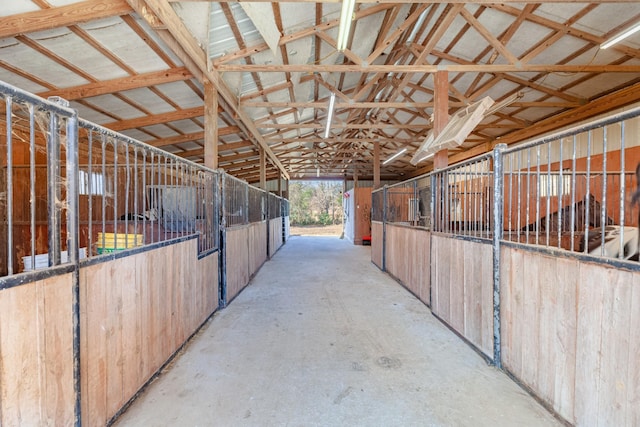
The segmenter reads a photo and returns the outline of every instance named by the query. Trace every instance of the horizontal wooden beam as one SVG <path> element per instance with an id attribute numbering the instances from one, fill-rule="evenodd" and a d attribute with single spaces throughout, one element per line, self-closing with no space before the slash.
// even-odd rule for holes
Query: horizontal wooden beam
<path id="1" fill-rule="evenodd" d="M 199 149 L 189 150 L 186 151 L 173 153 L 176 155 L 180 157 L 186 158 L 191 157 L 203 157 L 204 155 L 204 148 Z"/>
<path id="2" fill-rule="evenodd" d="M 170 145 L 173 145 L 200 140 L 204 139 L 204 131 L 187 134 L 174 136 L 173 137 L 163 138 L 155 140 L 147 141 L 145 143 L 152 146 L 157 147 L 162 147 Z"/>
<path id="3" fill-rule="evenodd" d="M 52 96 L 58 96 L 69 101 L 74 100 L 118 92 L 168 83 L 187 80 L 194 76 L 184 67 L 179 67 L 172 69 L 135 75 L 111 80 L 97 82 L 79 86 L 67 88 L 63 88 L 39 93 L 38 96 L 45 98 Z"/>
<path id="4" fill-rule="evenodd" d="M 351 102 L 335 103 L 334 109 L 353 109 L 390 108 L 421 109 L 433 107 L 433 102 Z M 288 102 L 248 102 L 240 104 L 246 108 L 303 108 L 328 109 L 328 102 Z M 531 102 L 515 102 L 510 105 L 511 107 L 530 108 L 534 107 L 551 108 L 573 108 L 584 104 L 577 102 L 555 102 L 533 101 Z M 449 101 L 449 108 L 459 108 L 467 106 L 471 104 L 458 101 Z"/>
<path id="5" fill-rule="evenodd" d="M 2 17 L 0 19 L 0 39 L 30 33 L 62 27 L 66 27 L 94 20 L 124 15 L 131 13 L 132 9 L 125 0 L 89 0 L 82 2 L 25 13 Z"/>
<path id="6" fill-rule="evenodd" d="M 428 108 L 433 107 L 433 102 L 347 102 L 340 103 L 335 103 L 334 108 L 337 109 L 360 109 L 383 108 Z M 241 104 L 244 108 L 283 108 L 287 107 L 292 108 L 305 108 L 328 109 L 328 102 L 246 102 Z M 460 106 L 464 105 L 461 103 L 456 103 Z"/>
<path id="7" fill-rule="evenodd" d="M 197 107 L 193 108 L 181 110 L 172 112 L 146 116 L 142 117 L 103 124 L 103 126 L 113 130 L 118 131 L 137 128 L 154 125 L 203 116 L 204 112 L 204 107 Z"/>
<path id="8" fill-rule="evenodd" d="M 266 72 L 287 72 L 292 73 L 296 72 L 309 73 L 331 72 L 340 73 L 387 73 L 391 72 L 400 74 L 407 73 L 435 73 L 439 71 L 447 71 L 455 73 L 491 73 L 524 72 L 549 73 L 555 72 L 570 73 L 640 73 L 640 65 L 600 65 L 586 64 L 582 65 L 548 64 L 543 65 L 535 64 L 493 64 L 487 65 L 483 64 L 471 65 L 455 64 L 425 65 L 361 65 L 327 64 L 284 64 L 280 65 L 262 64 L 220 64 L 214 67 L 220 72 L 241 72 L 245 73 Z"/>
<path id="9" fill-rule="evenodd" d="M 413 129 L 420 130 L 432 127 L 427 124 L 401 124 L 379 123 L 350 124 L 332 123 L 331 128 L 335 129 L 339 128 L 342 129 Z M 327 125 L 319 123 L 284 124 L 263 123 L 265 124 L 258 124 L 257 127 L 267 129 L 325 129 Z"/>
<path id="10" fill-rule="evenodd" d="M 241 149 L 249 147 L 255 147 L 255 144 L 250 141 L 245 140 L 237 142 L 224 144 L 219 144 L 218 149 L 219 153 Z"/>

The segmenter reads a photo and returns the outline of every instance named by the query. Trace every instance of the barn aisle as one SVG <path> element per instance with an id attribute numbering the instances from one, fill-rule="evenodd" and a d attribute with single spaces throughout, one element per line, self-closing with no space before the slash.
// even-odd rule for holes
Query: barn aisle
<path id="1" fill-rule="evenodd" d="M 356 246 L 334 237 L 294 237 L 259 272 L 250 285 L 225 309 L 216 314 L 184 351 L 115 423 L 119 426 L 283 426 L 461 426 L 560 425 L 551 415 L 504 374 L 487 365 L 477 354 L 432 316 L 427 308 L 398 284 L 370 263 L 370 247 Z"/>

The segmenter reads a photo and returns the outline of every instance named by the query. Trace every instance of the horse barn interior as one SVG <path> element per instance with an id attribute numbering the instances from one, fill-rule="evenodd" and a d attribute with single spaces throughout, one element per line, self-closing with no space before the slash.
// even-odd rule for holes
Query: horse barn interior
<path id="1" fill-rule="evenodd" d="M 640 133 L 640 3 L 633 1 L 460 2 L 351 0 L 271 2 L 152 0 L 10 0 L 0 10 L 0 425 L 555 425 L 640 425 L 640 284 L 638 260 Z M 345 240 L 290 235 L 289 181 L 320 179 L 344 182 Z"/>

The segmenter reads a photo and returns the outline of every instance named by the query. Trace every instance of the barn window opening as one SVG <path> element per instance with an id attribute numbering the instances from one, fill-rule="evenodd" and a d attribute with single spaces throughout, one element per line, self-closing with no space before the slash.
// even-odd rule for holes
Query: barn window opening
<path id="1" fill-rule="evenodd" d="M 104 177 L 101 173 L 91 172 L 80 170 L 79 173 L 79 195 L 105 195 L 105 182 Z"/>
<path id="2" fill-rule="evenodd" d="M 550 197 L 568 195 L 571 191 L 571 175 L 569 169 L 564 169 L 562 177 L 558 172 L 551 172 L 551 174 L 545 173 L 541 173 L 539 179 L 539 184 L 538 189 L 540 197 Z"/>

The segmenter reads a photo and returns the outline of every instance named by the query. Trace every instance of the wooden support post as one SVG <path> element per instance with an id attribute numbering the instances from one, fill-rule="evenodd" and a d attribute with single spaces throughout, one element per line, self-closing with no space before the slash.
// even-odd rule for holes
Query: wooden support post
<path id="1" fill-rule="evenodd" d="M 448 71 L 437 71 L 434 76 L 434 84 L 435 88 L 434 95 L 434 121 L 433 125 L 434 133 L 434 138 L 442 131 L 449 121 L 448 107 L 449 101 L 448 91 L 449 87 L 448 75 Z M 434 160 L 434 170 L 442 169 L 448 166 L 448 150 L 444 149 L 436 153 Z"/>
<path id="2" fill-rule="evenodd" d="M 260 154 L 260 188 L 264 190 L 266 190 L 266 154 L 264 149 L 260 148 L 259 150 Z"/>
<path id="3" fill-rule="evenodd" d="M 279 170 L 278 173 L 278 181 L 277 188 L 278 194 L 281 198 L 282 196 L 282 175 Z"/>
<path id="4" fill-rule="evenodd" d="M 374 181 L 374 189 L 378 189 L 380 186 L 380 145 L 379 141 L 374 141 L 374 163 L 373 167 Z"/>
<path id="5" fill-rule="evenodd" d="M 205 127 L 204 138 L 204 160 L 205 166 L 214 169 L 218 169 L 218 119 L 217 115 L 218 109 L 218 92 L 214 85 L 207 80 L 204 83 L 205 95 L 204 118 Z"/>
<path id="6" fill-rule="evenodd" d="M 353 177 L 354 185 L 353 187 L 354 189 L 357 188 L 358 180 L 358 171 L 356 167 L 354 165 L 354 172 Z"/>

